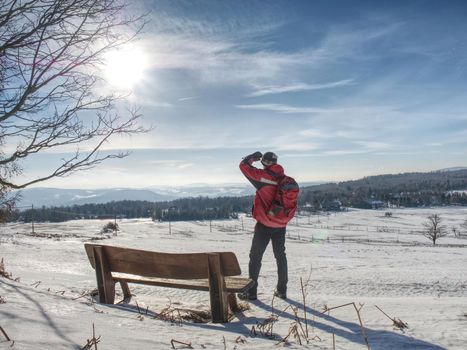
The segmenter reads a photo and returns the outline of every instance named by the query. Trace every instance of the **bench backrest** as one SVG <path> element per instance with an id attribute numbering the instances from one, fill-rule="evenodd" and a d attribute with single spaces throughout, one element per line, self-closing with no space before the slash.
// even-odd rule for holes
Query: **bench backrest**
<path id="1" fill-rule="evenodd" d="M 112 246 L 86 243 L 85 247 L 90 263 L 95 269 L 94 251 L 93 247 L 97 246 L 102 247 L 104 254 L 109 265 L 110 271 L 115 272 L 132 274 L 147 277 L 153 277 L 173 279 L 195 279 L 208 278 L 208 253 L 164 253 Z M 241 270 L 237 258 L 233 252 L 216 252 L 220 258 L 222 272 L 224 276 L 237 276 L 241 274 Z"/>

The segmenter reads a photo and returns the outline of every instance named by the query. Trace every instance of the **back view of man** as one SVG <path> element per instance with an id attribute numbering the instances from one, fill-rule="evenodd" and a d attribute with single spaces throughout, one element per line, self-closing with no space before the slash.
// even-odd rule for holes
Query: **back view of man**
<path id="1" fill-rule="evenodd" d="M 277 163 L 277 155 L 272 152 L 266 152 L 264 155 L 259 151 L 245 157 L 240 164 L 240 170 L 253 185 L 257 189 L 254 201 L 253 212 L 253 216 L 257 221 L 254 232 L 249 258 L 249 276 L 256 284 L 248 291 L 238 295 L 240 299 L 257 300 L 258 279 L 261 267 L 262 258 L 270 240 L 272 243 L 273 250 L 277 265 L 278 279 L 276 288 L 274 295 L 284 299 L 287 297 L 287 289 L 288 275 L 287 260 L 285 250 L 286 226 L 286 222 L 279 222 L 269 215 L 271 206 L 277 197 L 278 186 L 285 175 L 283 167 Z M 256 161 L 261 161 L 264 169 L 259 169 L 251 165 Z"/>

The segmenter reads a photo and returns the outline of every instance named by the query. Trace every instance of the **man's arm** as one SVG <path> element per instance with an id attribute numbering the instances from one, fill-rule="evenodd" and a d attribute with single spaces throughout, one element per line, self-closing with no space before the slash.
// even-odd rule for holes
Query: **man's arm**
<path id="1" fill-rule="evenodd" d="M 260 189 L 265 184 L 260 181 L 264 176 L 264 170 L 256 168 L 252 165 L 255 161 L 259 161 L 263 154 L 258 151 L 245 157 L 244 157 L 239 166 L 241 171 L 250 182 L 254 185 L 256 189 Z"/>

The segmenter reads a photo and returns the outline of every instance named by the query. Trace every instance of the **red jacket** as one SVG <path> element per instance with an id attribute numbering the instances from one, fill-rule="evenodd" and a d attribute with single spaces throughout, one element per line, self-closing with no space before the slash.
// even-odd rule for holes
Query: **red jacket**
<path id="1" fill-rule="evenodd" d="M 284 170 L 282 166 L 278 164 L 274 164 L 264 169 L 258 169 L 251 164 L 255 161 L 247 156 L 240 164 L 240 170 L 255 187 L 257 190 L 255 195 L 252 215 L 257 221 L 266 226 L 272 228 L 285 227 L 285 225 L 279 225 L 276 223 L 272 222 L 266 214 L 275 196 L 279 179 L 284 176 Z"/>

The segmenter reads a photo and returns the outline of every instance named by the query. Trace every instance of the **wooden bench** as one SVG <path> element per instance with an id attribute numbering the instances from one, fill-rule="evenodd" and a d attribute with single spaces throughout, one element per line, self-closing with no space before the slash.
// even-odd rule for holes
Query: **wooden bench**
<path id="1" fill-rule="evenodd" d="M 85 247 L 90 263 L 95 270 L 100 303 L 113 304 L 115 299 L 115 286 L 116 282 L 120 283 L 125 300 L 131 300 L 131 294 L 127 283 L 134 283 L 167 287 L 209 291 L 211 308 L 212 321 L 216 323 L 223 323 L 228 322 L 228 307 L 234 312 L 238 311 L 238 307 L 235 293 L 247 291 L 254 283 L 250 278 L 234 277 L 242 274 L 235 254 L 231 252 L 203 253 L 183 253 L 177 254 L 156 252 L 104 245 L 86 243 Z"/>

